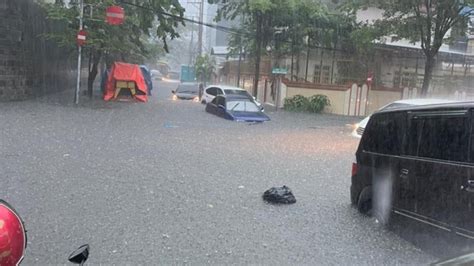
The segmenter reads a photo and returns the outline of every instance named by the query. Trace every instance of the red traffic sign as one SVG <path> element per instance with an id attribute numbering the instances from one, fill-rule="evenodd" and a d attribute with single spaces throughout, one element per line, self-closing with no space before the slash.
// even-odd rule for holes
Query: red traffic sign
<path id="1" fill-rule="evenodd" d="M 87 32 L 84 30 L 80 30 L 77 35 L 77 39 L 76 40 L 78 45 L 80 46 L 84 46 L 86 42 L 87 36 Z"/>
<path id="2" fill-rule="evenodd" d="M 119 25 L 123 23 L 125 17 L 125 13 L 123 8 L 119 6 L 111 6 L 106 9 L 106 22 L 111 25 Z"/>
<path id="3" fill-rule="evenodd" d="M 371 71 L 368 75 L 366 80 L 369 85 L 373 82 L 373 74 Z"/>

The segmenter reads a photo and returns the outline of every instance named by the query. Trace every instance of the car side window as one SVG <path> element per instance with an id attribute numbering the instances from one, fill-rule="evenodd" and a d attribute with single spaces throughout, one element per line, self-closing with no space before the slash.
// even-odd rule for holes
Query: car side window
<path id="1" fill-rule="evenodd" d="M 211 88 L 206 89 L 206 93 L 210 95 L 215 96 L 217 95 L 217 88 L 213 87 L 209 87 Z"/>
<path id="2" fill-rule="evenodd" d="M 220 105 L 225 106 L 225 98 L 221 97 L 216 97 L 217 101 L 217 105 Z"/>
<path id="3" fill-rule="evenodd" d="M 219 88 L 216 88 L 216 95 L 223 95 L 223 91 Z"/>
<path id="4" fill-rule="evenodd" d="M 365 133 L 364 133 L 362 141 L 363 149 L 367 151 L 392 155 L 399 155 L 402 149 L 404 130 L 404 122 L 406 115 L 404 112 L 396 112 L 398 113 L 381 114 L 377 114 L 371 117 Z"/>
<path id="5" fill-rule="evenodd" d="M 408 155 L 420 157 L 453 161 L 462 162 L 467 162 L 469 150 L 467 143 L 469 143 L 469 120 L 467 116 L 463 115 L 450 116 L 444 115 L 438 115 L 422 116 L 414 115 L 410 120 L 409 136 L 408 137 L 409 148 L 407 151 Z"/>

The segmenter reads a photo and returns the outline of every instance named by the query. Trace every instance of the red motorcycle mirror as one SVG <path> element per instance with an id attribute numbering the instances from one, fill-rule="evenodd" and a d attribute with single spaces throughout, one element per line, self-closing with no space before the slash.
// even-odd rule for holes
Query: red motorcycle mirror
<path id="1" fill-rule="evenodd" d="M 23 258 L 26 247 L 27 240 L 26 239 L 26 233 L 23 222 L 20 217 L 17 213 L 9 204 L 2 200 L 0 200 L 0 265 L 4 266 L 17 265 L 20 263 Z"/>

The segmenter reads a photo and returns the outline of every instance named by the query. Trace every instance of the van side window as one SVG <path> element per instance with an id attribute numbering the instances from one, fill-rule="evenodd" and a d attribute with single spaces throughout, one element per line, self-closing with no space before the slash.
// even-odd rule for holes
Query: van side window
<path id="1" fill-rule="evenodd" d="M 468 148 L 469 128 L 469 119 L 465 116 L 423 116 L 419 117 L 415 116 L 410 120 L 410 127 L 408 135 L 408 155 L 421 157 L 461 162 L 466 162 L 468 159 L 469 146 Z"/>
<path id="2" fill-rule="evenodd" d="M 379 153 L 393 155 L 400 155 L 404 132 L 403 128 L 404 126 L 405 112 L 401 112 L 399 113 L 377 114 L 371 117 L 362 141 L 364 150 Z"/>

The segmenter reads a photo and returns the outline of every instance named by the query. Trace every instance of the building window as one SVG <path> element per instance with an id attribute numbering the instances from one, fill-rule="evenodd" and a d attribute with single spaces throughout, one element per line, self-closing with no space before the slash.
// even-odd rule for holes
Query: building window
<path id="1" fill-rule="evenodd" d="M 330 66 L 323 66 L 322 69 L 322 73 L 321 70 L 320 65 L 315 65 L 314 70 L 313 79 L 313 83 L 317 83 L 328 84 L 330 81 Z"/>
<path id="2" fill-rule="evenodd" d="M 313 83 L 319 83 L 320 72 L 320 68 L 319 64 L 318 64 L 314 66 L 313 81 Z"/>
<path id="3" fill-rule="evenodd" d="M 330 66 L 323 66 L 321 79 L 321 83 L 326 84 L 330 83 Z"/>
<path id="4" fill-rule="evenodd" d="M 408 87 L 415 87 L 416 85 L 416 77 L 415 73 L 403 71 L 400 73 L 399 71 L 395 71 L 393 81 L 394 87 L 399 87 L 403 88 Z"/>

